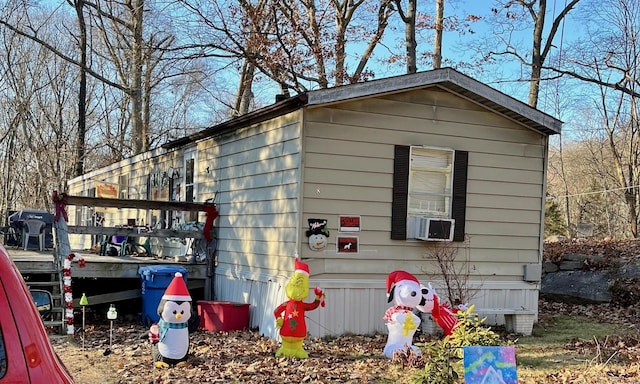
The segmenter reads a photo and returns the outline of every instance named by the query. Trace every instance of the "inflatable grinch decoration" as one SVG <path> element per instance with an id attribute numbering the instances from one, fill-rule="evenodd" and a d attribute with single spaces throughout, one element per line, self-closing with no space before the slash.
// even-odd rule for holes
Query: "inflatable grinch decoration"
<path id="1" fill-rule="evenodd" d="M 154 365 L 159 368 L 165 368 L 185 360 L 189 349 L 189 321 L 192 312 L 191 303 L 192 299 L 180 272 L 176 272 L 171 282 L 164 292 L 158 307 L 158 313 L 160 317 L 158 324 L 153 324 L 150 329 L 149 334 L 149 340 L 153 343 L 152 354 Z"/>
<path id="2" fill-rule="evenodd" d="M 316 309 L 320 305 L 324 307 L 325 303 L 324 301 L 325 295 L 319 287 L 314 288 L 315 300 L 311 303 L 306 303 L 302 301 L 309 295 L 309 269 L 308 265 L 302 262 L 296 256 L 295 261 L 295 270 L 285 287 L 285 291 L 289 300 L 281 304 L 275 309 L 274 314 L 282 341 L 281 347 L 276 352 L 276 357 L 282 356 L 300 358 L 304 359 L 308 358 L 308 354 L 303 347 L 303 342 L 307 334 L 305 318 L 305 312 Z"/>

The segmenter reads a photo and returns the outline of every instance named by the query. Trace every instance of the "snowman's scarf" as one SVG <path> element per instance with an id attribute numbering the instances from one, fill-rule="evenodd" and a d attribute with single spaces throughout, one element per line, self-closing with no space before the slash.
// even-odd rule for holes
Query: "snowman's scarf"
<path id="1" fill-rule="evenodd" d="M 160 319 L 158 323 L 159 330 L 160 336 L 160 342 L 163 342 L 168 330 L 171 329 L 183 329 L 188 327 L 188 322 L 178 323 L 169 323 L 164 320 L 165 319 Z"/>

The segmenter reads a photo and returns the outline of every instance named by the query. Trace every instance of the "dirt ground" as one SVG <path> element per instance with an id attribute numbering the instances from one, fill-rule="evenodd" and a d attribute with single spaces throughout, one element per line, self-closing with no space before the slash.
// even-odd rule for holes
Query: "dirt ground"
<path id="1" fill-rule="evenodd" d="M 84 345 L 81 335 L 70 336 L 51 336 L 54 347 L 78 384 L 169 383 L 173 384 L 194 383 L 408 383 L 409 367 L 403 367 L 401 362 L 387 359 L 381 354 L 387 339 L 385 335 L 361 336 L 351 335 L 330 339 L 306 338 L 305 347 L 310 356 L 308 360 L 299 360 L 274 357 L 279 343 L 247 330 L 223 333 L 216 333 L 200 330 L 190 335 L 191 348 L 187 362 L 168 369 L 153 368 L 151 353 L 151 346 L 147 340 L 147 330 L 140 325 L 119 324 L 115 321 L 110 348 L 110 330 L 108 324 L 88 325 Z M 640 325 L 640 306 L 616 307 L 608 304 L 590 305 L 579 305 L 542 301 L 540 303 L 540 316 L 544 319 L 549 314 L 562 314 L 586 317 L 637 329 Z M 562 371 L 562 380 L 550 375 L 532 380 L 528 378 L 526 383 L 554 383 L 558 382 L 575 383 L 636 383 L 637 375 L 628 377 L 616 372 L 613 381 L 603 381 L 597 377 L 586 377 L 584 372 Z M 636 365 L 640 358 L 640 341 L 636 335 L 626 338 L 618 337 L 611 344 L 608 351 L 601 350 L 607 355 L 623 355 Z M 593 340 L 574 340 L 565 345 L 567 352 L 576 348 L 602 349 L 606 347 Z M 505 334 L 503 328 L 498 327 L 493 329 L 502 334 L 505 339 L 514 340 L 518 336 Z M 414 343 L 432 340 L 431 335 L 415 336 Z M 417 366 L 424 366 L 424 361 L 418 361 Z"/>
<path id="2" fill-rule="evenodd" d="M 151 346 L 147 339 L 147 329 L 140 325 L 122 320 L 114 322 L 112 337 L 108 323 L 88 325 L 83 339 L 81 331 L 72 336 L 51 336 L 54 347 L 78 384 L 195 383 L 406 383 L 409 369 L 402 366 L 400 362 L 387 359 L 381 354 L 387 339 L 385 335 L 361 336 L 350 335 L 331 339 L 306 338 L 304 345 L 311 358 L 304 360 L 274 358 L 279 344 L 252 331 L 239 331 L 227 333 L 216 333 L 199 330 L 190 336 L 190 352 L 187 362 L 168 369 L 159 369 L 152 367 Z M 608 322 L 627 325 L 636 328 L 640 327 L 640 305 L 617 307 L 608 304 L 596 305 L 582 305 L 555 303 L 540 301 L 540 314 L 550 313 L 586 316 Z M 636 241 L 605 245 L 581 243 L 577 244 L 555 244 L 545 249 L 545 260 L 556 260 L 567 252 L 598 254 L 606 258 L 636 258 L 640 251 Z M 570 373 L 560 381 L 570 383 L 598 383 L 598 378 L 578 380 Z M 430 340 L 431 336 L 426 335 L 414 338 L 414 343 Z M 615 348 L 630 349 L 624 340 L 620 340 Z M 638 340 L 634 340 L 633 356 L 640 356 L 637 350 Z M 545 383 L 558 382 L 554 377 L 535 382 Z M 614 382 L 635 383 L 636 378 Z M 568 344 L 567 349 L 576 346 Z"/>
<path id="3" fill-rule="evenodd" d="M 386 340 L 386 336 L 349 336 L 326 340 L 308 338 L 304 345 L 311 358 L 304 360 L 275 358 L 275 351 L 279 346 L 276 342 L 251 331 L 240 331 L 217 333 L 199 330 L 191 335 L 189 361 L 167 369 L 153 368 L 151 354 L 151 346 L 146 339 L 146 329 L 141 326 L 114 325 L 112 343 L 109 349 L 109 329 L 108 325 L 88 326 L 83 348 L 82 338 L 77 335 L 72 338 L 65 336 L 56 336 L 52 338 L 55 349 L 75 379 L 79 384 L 114 383 L 344 383 L 402 383 L 402 366 L 385 358 L 382 353 Z"/>

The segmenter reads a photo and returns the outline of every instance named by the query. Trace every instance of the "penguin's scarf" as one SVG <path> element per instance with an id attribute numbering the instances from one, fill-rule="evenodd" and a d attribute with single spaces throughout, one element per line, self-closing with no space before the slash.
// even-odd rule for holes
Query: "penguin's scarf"
<path id="1" fill-rule="evenodd" d="M 160 319 L 158 323 L 159 330 L 160 336 L 160 341 L 163 342 L 168 330 L 171 329 L 182 329 L 188 327 L 188 322 L 178 323 L 169 323 L 164 320 L 165 319 Z"/>

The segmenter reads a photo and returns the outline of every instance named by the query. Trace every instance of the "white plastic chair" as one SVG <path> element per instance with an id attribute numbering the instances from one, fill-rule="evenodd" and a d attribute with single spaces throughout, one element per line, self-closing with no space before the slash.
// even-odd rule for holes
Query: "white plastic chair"
<path id="1" fill-rule="evenodd" d="M 22 233 L 23 249 L 27 250 L 30 237 L 37 237 L 39 244 L 39 250 L 42 251 L 44 250 L 45 236 L 44 227 L 45 229 L 46 223 L 40 220 L 31 219 L 23 222 L 23 231 Z"/>

